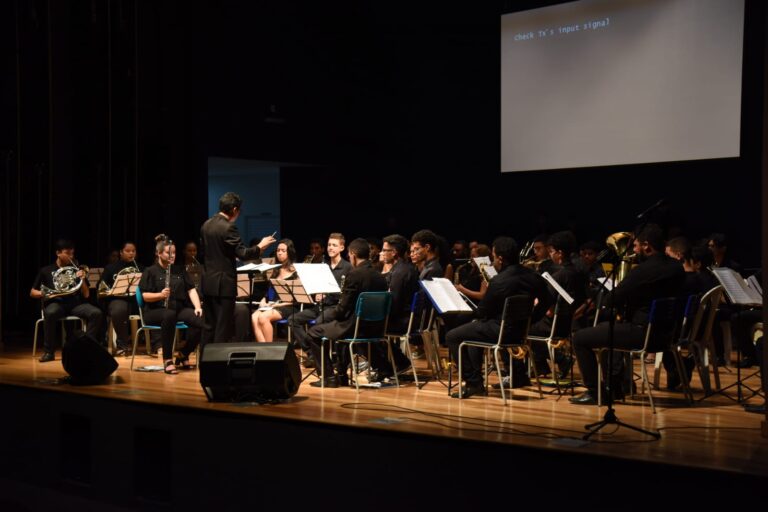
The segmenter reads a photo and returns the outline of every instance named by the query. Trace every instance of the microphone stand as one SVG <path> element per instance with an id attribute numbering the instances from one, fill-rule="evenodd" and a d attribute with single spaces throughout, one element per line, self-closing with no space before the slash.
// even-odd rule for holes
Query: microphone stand
<path id="1" fill-rule="evenodd" d="M 593 435 L 598 432 L 607 425 L 616 425 L 617 427 L 624 427 L 650 436 L 658 440 L 661 438 L 661 433 L 647 430 L 625 423 L 618 419 L 613 406 L 613 392 L 611 382 L 613 375 L 614 337 L 614 330 L 616 313 L 615 308 L 614 295 L 613 290 L 608 293 L 609 305 L 608 309 L 609 315 L 609 329 L 608 350 L 609 354 L 606 384 L 607 405 L 607 409 L 602 420 L 597 422 L 585 425 L 585 429 L 590 430 L 581 438 L 586 441 Z M 633 236 L 622 254 L 617 254 L 613 263 L 613 267 L 606 280 L 613 279 L 617 269 L 629 248 L 633 246 L 635 236 Z M 636 232 L 641 232 L 647 224 L 645 220 L 638 228 Z M 647 212 L 656 208 L 652 207 L 641 214 L 643 219 L 647 217 Z M 605 290 L 605 285 L 601 283 L 601 285 Z M 599 309 L 595 314 L 600 314 Z"/>

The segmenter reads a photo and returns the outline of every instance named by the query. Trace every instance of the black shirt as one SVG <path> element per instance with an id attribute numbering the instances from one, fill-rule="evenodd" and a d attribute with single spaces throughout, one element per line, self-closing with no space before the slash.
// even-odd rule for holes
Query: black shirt
<path id="1" fill-rule="evenodd" d="M 618 308 L 627 307 L 627 316 L 633 324 L 646 325 L 650 304 L 656 298 L 677 297 L 681 295 L 685 279 L 685 272 L 680 262 L 660 253 L 656 253 L 631 270 L 612 292 L 614 304 Z"/>
<path id="2" fill-rule="evenodd" d="M 500 320 L 506 298 L 515 295 L 527 295 L 538 300 L 531 317 L 532 322 L 536 322 L 543 317 L 552 302 L 552 298 L 547 289 L 547 282 L 533 270 L 519 265 L 509 265 L 503 269 L 494 277 L 490 281 L 486 294 L 479 304 L 475 314 L 475 318 Z"/>
<path id="3" fill-rule="evenodd" d="M 191 301 L 188 294 L 189 290 L 194 289 L 194 285 L 182 265 L 172 265 L 171 270 L 170 288 L 171 292 L 168 304 L 169 309 L 179 310 L 186 307 L 192 307 Z M 166 278 L 166 271 L 156 263 L 143 271 L 139 286 L 143 293 L 159 293 L 165 288 Z M 152 302 L 145 302 L 145 308 L 150 309 L 155 309 L 164 308 L 164 300 Z"/>
<path id="4" fill-rule="evenodd" d="M 351 263 L 343 258 L 342 257 L 336 267 L 331 267 L 331 271 L 340 288 L 342 287 L 342 278 L 347 276 L 353 269 Z M 340 295 L 341 294 L 327 294 L 324 299 L 323 304 L 326 306 L 332 306 L 338 304 Z"/>
<path id="5" fill-rule="evenodd" d="M 390 318 L 394 320 L 410 314 L 410 308 L 413 295 L 419 290 L 418 277 L 418 273 L 415 267 L 411 263 L 404 260 L 398 260 L 394 265 L 389 273 L 385 274 L 387 281 L 389 290 L 392 296 L 392 301 Z"/>
<path id="6" fill-rule="evenodd" d="M 426 262 L 419 275 L 419 280 L 426 280 L 436 278 L 440 278 L 444 276 L 444 271 L 438 259 L 436 258 Z"/>

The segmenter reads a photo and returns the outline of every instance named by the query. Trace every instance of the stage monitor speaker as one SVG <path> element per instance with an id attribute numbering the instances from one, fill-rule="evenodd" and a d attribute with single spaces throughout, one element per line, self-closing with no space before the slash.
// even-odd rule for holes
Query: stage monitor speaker
<path id="1" fill-rule="evenodd" d="M 103 383 L 119 366 L 115 358 L 98 343 L 95 339 L 81 331 L 77 330 L 70 337 L 62 349 L 62 362 L 64 370 L 70 375 L 70 383 L 74 385 L 90 385 Z"/>
<path id="2" fill-rule="evenodd" d="M 301 382 L 301 374 L 297 357 L 293 349 L 285 342 L 273 343 L 209 343 L 204 348 L 199 365 L 200 382 L 209 401 L 231 401 L 235 402 L 248 401 L 268 402 L 287 399 L 295 395 Z"/>

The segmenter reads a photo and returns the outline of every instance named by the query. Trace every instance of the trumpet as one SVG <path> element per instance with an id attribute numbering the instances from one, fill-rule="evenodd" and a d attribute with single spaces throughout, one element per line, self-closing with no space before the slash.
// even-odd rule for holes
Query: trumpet
<path id="1" fill-rule="evenodd" d="M 519 254 L 519 262 L 522 264 L 530 259 L 530 255 L 533 249 L 534 242 L 532 240 L 525 243 Z"/>

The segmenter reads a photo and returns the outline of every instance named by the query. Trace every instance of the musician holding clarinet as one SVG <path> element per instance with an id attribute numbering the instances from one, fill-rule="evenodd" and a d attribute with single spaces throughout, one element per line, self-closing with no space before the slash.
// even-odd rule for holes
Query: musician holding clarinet
<path id="1" fill-rule="evenodd" d="M 160 325 L 165 374 L 178 374 L 178 366 L 184 369 L 190 369 L 189 356 L 195 349 L 200 341 L 203 327 L 202 306 L 197 292 L 192 281 L 183 266 L 174 266 L 176 249 L 172 241 L 165 234 L 156 236 L 156 262 L 144 271 L 139 286 L 145 302 L 143 313 L 145 323 L 149 325 Z M 178 356 L 174 362 L 173 346 L 176 324 L 179 320 L 187 325 L 187 343 L 178 353 Z"/>

